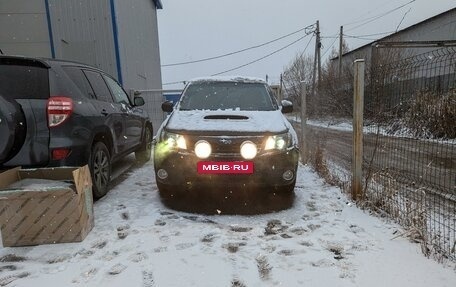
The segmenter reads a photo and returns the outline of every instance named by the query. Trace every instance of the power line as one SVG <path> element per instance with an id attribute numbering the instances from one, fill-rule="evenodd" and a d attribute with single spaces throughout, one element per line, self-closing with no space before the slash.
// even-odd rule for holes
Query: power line
<path id="1" fill-rule="evenodd" d="M 367 37 L 383 35 L 390 34 L 394 33 L 396 31 L 390 31 L 388 32 L 384 32 L 371 34 L 355 35 L 351 35 L 345 34 L 343 35 L 350 38 L 361 37 Z"/>
<path id="2" fill-rule="evenodd" d="M 377 20 L 386 16 L 387 15 L 392 13 L 412 3 L 416 1 L 417 0 L 412 0 L 408 2 L 395 8 L 383 13 L 373 17 L 366 21 L 346 31 L 351 31 L 363 26 L 367 24 Z"/>
<path id="3" fill-rule="evenodd" d="M 280 37 L 261 44 L 253 46 L 232 52 L 216 56 L 199 59 L 197 60 L 182 62 L 161 65 L 161 67 L 166 67 L 184 65 L 202 62 L 213 60 L 225 57 L 230 56 L 250 50 L 265 46 L 272 43 L 288 37 L 290 36 L 298 33 L 304 31 L 306 32 L 306 35 L 310 33 L 309 31 L 313 31 L 314 29 L 315 24 L 312 24 L 293 32 Z"/>
<path id="4" fill-rule="evenodd" d="M 340 37 L 337 35 L 333 36 L 323 36 L 319 38 L 324 39 L 332 39 L 336 38 L 336 39 Z"/>
<path id="5" fill-rule="evenodd" d="M 356 18 L 351 22 L 345 23 L 341 25 L 344 26 L 348 26 L 360 23 L 373 18 L 377 16 L 373 16 L 366 18 L 362 18 L 363 16 L 368 15 L 375 11 L 378 11 L 379 8 L 381 8 L 385 7 L 392 2 L 398 1 L 396 0 L 390 0 L 379 5 L 364 13 L 363 14 L 365 15 Z"/>
<path id="6" fill-rule="evenodd" d="M 329 50 L 333 47 L 336 42 L 338 38 L 337 36 L 333 41 L 332 43 L 326 50 L 323 54 L 322 57 L 324 57 Z"/>
<path id="7" fill-rule="evenodd" d="M 287 45 L 264 56 L 248 63 L 244 64 L 228 70 L 211 75 L 211 76 L 215 76 L 219 75 L 236 70 L 241 68 L 252 64 L 262 60 L 275 54 L 283 50 L 300 41 L 306 37 L 310 35 L 311 34 L 307 34 L 303 36 L 294 41 Z M 168 85 L 180 84 L 184 84 L 186 81 L 183 80 L 181 81 L 170 82 L 162 84 L 163 86 Z M 313 34 L 302 53 L 303 55 L 309 46 L 314 36 Z"/>
<path id="8" fill-rule="evenodd" d="M 409 9 L 403 16 L 397 27 L 395 32 L 396 32 L 398 31 L 400 26 L 404 20 L 406 16 L 411 10 L 413 8 L 409 8 Z"/>
<path id="9" fill-rule="evenodd" d="M 351 36 L 346 36 L 346 38 L 349 38 L 363 40 L 372 41 L 379 40 L 376 38 L 369 38 L 365 37 Z"/>
<path id="10" fill-rule="evenodd" d="M 262 60 L 275 54 L 283 50 L 300 41 L 309 35 L 310 34 L 307 34 L 303 36 L 294 41 L 287 45 L 264 56 L 252 61 L 247 63 L 230 69 L 211 75 L 211 76 L 215 76 L 227 73 L 232 71 L 237 70 L 244 67 L 252 64 Z M 311 40 L 312 40 L 313 36 L 312 36 L 307 46 L 309 45 Z"/>
<path id="11" fill-rule="evenodd" d="M 343 35 L 347 38 L 351 38 L 363 40 L 374 41 L 378 40 L 378 38 L 368 38 L 372 36 L 385 35 L 395 33 L 395 31 L 390 31 L 392 32 L 387 32 L 371 34 L 361 35 L 349 35 L 345 34 Z"/>

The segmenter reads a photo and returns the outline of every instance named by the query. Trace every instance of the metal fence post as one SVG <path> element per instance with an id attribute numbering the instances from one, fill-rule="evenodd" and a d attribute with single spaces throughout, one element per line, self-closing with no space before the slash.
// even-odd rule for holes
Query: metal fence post
<path id="1" fill-rule="evenodd" d="M 364 95 L 364 85 L 365 63 L 364 59 L 359 59 L 354 62 L 354 92 L 353 115 L 353 145 L 352 168 L 352 198 L 357 201 L 364 198 L 362 187 L 362 172 L 363 150 L 363 117 Z"/>
<path id="2" fill-rule="evenodd" d="M 307 164 L 308 159 L 307 156 L 307 145 L 306 141 L 307 119 L 307 115 L 306 94 L 305 85 L 304 81 L 300 81 L 301 99 L 301 141 L 300 145 L 301 155 L 301 160 L 303 164 Z"/>

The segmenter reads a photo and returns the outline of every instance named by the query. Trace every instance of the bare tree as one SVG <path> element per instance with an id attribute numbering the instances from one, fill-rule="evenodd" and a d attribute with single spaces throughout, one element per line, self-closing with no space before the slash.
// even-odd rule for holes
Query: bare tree
<path id="1" fill-rule="evenodd" d="M 306 88 L 308 93 L 309 93 L 311 86 L 312 79 L 312 75 L 313 59 L 308 55 L 303 55 L 302 53 L 298 53 L 290 64 L 285 69 L 283 74 L 283 78 L 285 89 L 285 94 L 288 99 L 294 102 L 297 106 L 301 107 L 301 82 L 304 82 Z"/>
<path id="2" fill-rule="evenodd" d="M 352 57 L 346 58 L 342 61 L 342 72 L 339 76 L 339 71 L 338 50 L 333 48 L 328 59 L 324 64 L 322 71 L 322 80 L 321 85 L 318 90 L 318 95 L 320 98 L 320 105 L 318 105 L 318 109 L 315 113 L 316 116 L 323 117 L 347 117 L 351 115 L 352 111 L 353 72 L 352 63 Z M 343 41 L 343 54 L 349 51 L 348 45 Z"/>

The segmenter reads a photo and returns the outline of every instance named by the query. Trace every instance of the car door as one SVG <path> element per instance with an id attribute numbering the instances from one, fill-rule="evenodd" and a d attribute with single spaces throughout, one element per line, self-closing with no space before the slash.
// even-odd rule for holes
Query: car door
<path id="1" fill-rule="evenodd" d="M 95 93 L 95 98 L 94 103 L 105 126 L 109 127 L 113 136 L 113 150 L 111 156 L 125 151 L 128 147 L 126 140 L 125 123 L 123 116 L 123 112 L 120 106 L 114 102 L 110 91 L 103 77 L 99 72 L 88 70 L 84 70 L 84 73 L 89 81 Z"/>
<path id="2" fill-rule="evenodd" d="M 143 130 L 144 122 L 143 118 L 138 115 L 135 108 L 130 101 L 128 96 L 121 86 L 113 79 L 107 75 L 103 75 L 103 79 L 104 78 L 113 96 L 114 104 L 118 106 L 122 113 L 122 117 L 124 121 L 125 125 L 125 140 L 127 147 L 132 148 L 140 144 Z"/>

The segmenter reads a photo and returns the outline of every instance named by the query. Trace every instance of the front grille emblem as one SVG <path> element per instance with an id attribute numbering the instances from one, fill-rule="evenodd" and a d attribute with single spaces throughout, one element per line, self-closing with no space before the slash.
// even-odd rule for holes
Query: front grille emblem
<path id="1" fill-rule="evenodd" d="M 227 145 L 232 143 L 232 140 L 227 139 L 223 138 L 219 140 L 221 143 Z"/>

